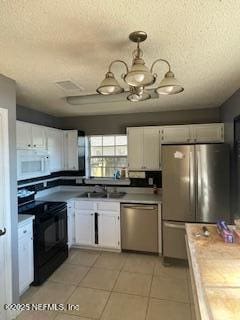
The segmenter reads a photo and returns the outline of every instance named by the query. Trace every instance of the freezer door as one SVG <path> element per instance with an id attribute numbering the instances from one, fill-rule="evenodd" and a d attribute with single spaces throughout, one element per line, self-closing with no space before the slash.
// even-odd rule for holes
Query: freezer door
<path id="1" fill-rule="evenodd" d="M 167 221 L 163 221 L 163 256 L 166 257 L 183 259 L 187 259 L 186 247 L 185 240 L 185 224 L 183 223 Z"/>
<path id="2" fill-rule="evenodd" d="M 195 158 L 194 145 L 173 145 L 169 146 L 162 146 L 162 183 L 163 205 L 163 220 L 184 221 L 189 221 L 187 222 L 195 221 Z"/>
<path id="3" fill-rule="evenodd" d="M 210 144 L 206 145 L 196 145 L 197 185 L 196 222 L 210 222 L 214 223 L 220 218 L 229 221 L 230 217 L 230 205 L 229 201 L 230 191 L 230 175 L 229 146 L 226 144 Z"/>

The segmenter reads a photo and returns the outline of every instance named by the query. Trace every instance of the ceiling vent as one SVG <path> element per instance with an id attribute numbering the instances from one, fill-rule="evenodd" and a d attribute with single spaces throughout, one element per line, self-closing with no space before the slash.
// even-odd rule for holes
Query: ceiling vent
<path id="1" fill-rule="evenodd" d="M 77 85 L 73 82 L 70 80 L 65 80 L 67 81 L 62 81 L 56 82 L 56 85 L 65 91 L 72 91 L 79 90 L 83 90 L 83 88 Z"/>

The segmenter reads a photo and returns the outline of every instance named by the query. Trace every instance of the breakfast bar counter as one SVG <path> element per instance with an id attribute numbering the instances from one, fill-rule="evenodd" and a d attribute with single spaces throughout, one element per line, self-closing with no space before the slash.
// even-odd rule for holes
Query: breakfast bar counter
<path id="1" fill-rule="evenodd" d="M 211 235 L 208 237 L 200 236 L 196 238 L 196 233 L 201 233 L 203 224 L 186 224 L 186 240 L 191 279 L 194 297 L 194 301 L 196 313 L 196 319 L 207 320 L 240 320 L 240 244 L 225 243 L 218 233 L 215 225 L 206 225 Z"/>

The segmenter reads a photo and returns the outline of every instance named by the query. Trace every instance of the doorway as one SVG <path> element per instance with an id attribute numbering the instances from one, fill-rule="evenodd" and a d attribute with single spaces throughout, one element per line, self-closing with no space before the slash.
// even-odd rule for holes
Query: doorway
<path id="1" fill-rule="evenodd" d="M 10 201 L 10 184 L 9 180 L 10 176 L 9 157 L 9 147 L 8 124 L 8 110 L 6 109 L 0 108 L 0 289 L 0 320 L 7 320 L 11 319 L 10 311 L 6 311 L 4 305 L 6 304 L 10 304 L 12 300 L 12 279 L 11 256 L 11 224 Z"/>

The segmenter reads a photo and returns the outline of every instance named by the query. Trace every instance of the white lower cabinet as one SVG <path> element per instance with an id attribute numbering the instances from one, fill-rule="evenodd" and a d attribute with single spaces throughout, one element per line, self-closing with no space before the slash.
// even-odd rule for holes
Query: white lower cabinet
<path id="1" fill-rule="evenodd" d="M 70 249 L 73 245 L 75 242 L 75 214 L 74 205 L 74 201 L 69 201 L 67 204 L 67 208 L 68 226 L 68 248 Z"/>
<path id="2" fill-rule="evenodd" d="M 81 245 L 86 245 L 90 246 L 93 245 L 94 241 L 94 214 L 92 211 L 84 210 L 76 210 L 75 213 L 75 234 L 76 244 Z"/>
<path id="3" fill-rule="evenodd" d="M 33 253 L 33 239 L 32 220 L 28 220 L 25 224 L 21 224 L 18 229 L 18 248 L 19 270 L 19 291 L 20 295 L 26 290 L 33 281 L 34 280 L 34 276 Z"/>
<path id="4" fill-rule="evenodd" d="M 96 247 L 105 248 L 120 249 L 120 203 L 116 202 L 104 202 L 82 201 L 75 201 L 75 244 L 79 245 Z"/>
<path id="5" fill-rule="evenodd" d="M 120 230 L 119 226 L 120 218 L 120 214 L 116 212 L 100 212 L 99 215 L 98 224 L 99 240 L 99 244 L 101 247 L 110 248 L 120 248 Z"/>

